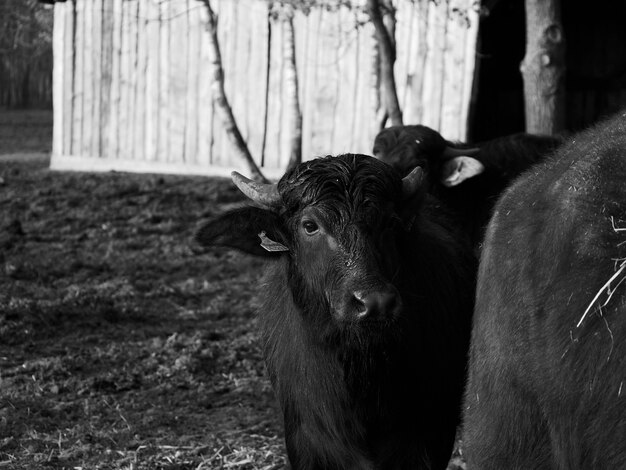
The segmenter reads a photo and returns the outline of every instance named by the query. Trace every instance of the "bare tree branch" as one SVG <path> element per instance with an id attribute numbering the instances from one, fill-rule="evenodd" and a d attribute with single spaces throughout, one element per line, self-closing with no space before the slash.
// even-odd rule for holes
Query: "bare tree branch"
<path id="1" fill-rule="evenodd" d="M 285 26 L 284 32 L 283 53 L 285 61 L 285 93 L 287 94 L 288 106 L 291 119 L 290 146 L 290 156 L 287 168 L 287 172 L 302 162 L 302 123 L 303 119 L 299 101 L 299 88 L 297 70 L 295 43 L 295 33 L 293 20 L 294 12 L 293 6 L 289 5 L 285 5 L 282 10 L 283 21 Z"/>
<path id="2" fill-rule="evenodd" d="M 393 14 L 392 6 L 389 1 L 384 8 L 379 0 L 368 0 L 367 5 L 367 11 L 375 28 L 377 40 L 380 52 L 380 66 L 381 82 L 382 102 L 392 126 L 402 125 L 402 113 L 400 107 L 396 89 L 394 70 L 393 71 L 396 55 L 394 41 L 387 26 L 386 27 L 382 8 L 386 9 L 387 14 Z"/>
<path id="3" fill-rule="evenodd" d="M 224 84 L 224 76 L 221 55 L 217 33 L 217 18 L 212 8 L 209 0 L 199 0 L 205 5 L 208 15 L 208 19 L 206 28 L 209 35 L 209 44 L 212 54 L 212 72 L 213 76 L 212 85 L 213 100 L 216 105 L 217 111 L 220 116 L 228 137 L 234 147 L 235 151 L 247 164 L 251 173 L 251 177 L 257 181 L 267 182 L 267 180 L 255 162 L 242 136 L 225 93 Z"/>

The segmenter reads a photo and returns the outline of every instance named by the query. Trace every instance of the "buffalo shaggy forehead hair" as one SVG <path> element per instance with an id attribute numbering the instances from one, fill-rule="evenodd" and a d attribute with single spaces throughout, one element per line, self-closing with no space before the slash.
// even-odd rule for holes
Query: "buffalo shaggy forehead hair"
<path id="1" fill-rule="evenodd" d="M 340 219 L 334 222 L 346 222 L 346 218 L 350 219 L 358 212 L 381 211 L 386 209 L 387 204 L 400 202 L 402 195 L 402 181 L 390 166 L 374 158 L 363 155 L 351 154 L 344 154 L 335 157 L 327 156 L 302 163 L 285 175 L 278 183 L 278 189 L 288 216 L 292 215 L 307 206 L 314 205 L 335 214 Z"/>

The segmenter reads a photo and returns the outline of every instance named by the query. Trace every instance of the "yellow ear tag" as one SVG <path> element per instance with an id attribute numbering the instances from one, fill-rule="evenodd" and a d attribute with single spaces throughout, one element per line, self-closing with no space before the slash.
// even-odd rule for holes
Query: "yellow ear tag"
<path id="1" fill-rule="evenodd" d="M 261 240 L 261 247 L 265 249 L 265 250 L 269 252 L 273 252 L 290 251 L 287 247 L 277 242 L 272 240 L 266 236 L 266 231 L 261 231 L 258 235 Z"/>

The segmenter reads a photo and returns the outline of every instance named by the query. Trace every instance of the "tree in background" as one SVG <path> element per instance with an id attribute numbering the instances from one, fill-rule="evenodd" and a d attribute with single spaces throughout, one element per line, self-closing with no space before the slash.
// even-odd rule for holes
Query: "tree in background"
<path id="1" fill-rule="evenodd" d="M 285 88 L 291 120 L 291 133 L 289 159 L 286 172 L 290 170 L 302 162 L 302 123 L 303 119 L 299 99 L 299 88 L 296 57 L 296 46 L 294 22 L 294 13 L 295 11 L 294 2 L 285 2 L 278 5 L 277 12 L 277 17 L 282 20 L 284 27 L 283 57 L 285 62 Z"/>
<path id="2" fill-rule="evenodd" d="M 270 2 L 271 13 L 274 17 L 283 21 L 285 26 L 285 39 L 283 45 L 283 51 L 285 62 L 285 89 L 290 105 L 292 123 L 290 157 L 287 169 L 294 167 L 302 161 L 301 149 L 302 145 L 302 114 L 300 109 L 295 46 L 295 33 L 293 21 L 295 6 L 299 5 L 309 9 L 309 2 L 295 1 Z M 205 5 L 208 15 L 207 29 L 213 58 L 213 98 L 219 111 L 228 136 L 236 151 L 247 164 L 254 180 L 268 182 L 254 160 L 239 129 L 224 89 L 224 76 L 217 32 L 217 17 L 211 6 L 210 0 L 199 0 Z"/>
<path id="3" fill-rule="evenodd" d="M 380 109 L 378 123 L 380 129 L 384 128 L 388 119 L 392 126 L 402 125 L 402 115 L 397 94 L 394 70 L 394 66 L 396 58 L 395 29 L 395 10 L 391 0 L 367 0 L 367 12 L 374 26 L 377 45 L 377 63 L 375 69 L 379 73 L 376 82 L 379 87 L 378 91 L 380 95 Z"/>
<path id="4" fill-rule="evenodd" d="M 521 68 L 524 84 L 524 92 L 526 127 L 526 131 L 530 133 L 554 134 L 564 129 L 565 117 L 565 88 L 564 84 L 565 66 L 565 39 L 560 17 L 560 0 L 525 0 L 527 40 L 526 53 Z"/>
<path id="5" fill-rule="evenodd" d="M 296 36 L 293 19 L 296 10 L 307 12 L 313 7 L 318 6 L 329 8 L 337 8 L 341 5 L 349 5 L 348 0 L 285 0 L 280 2 L 269 0 L 270 10 L 270 15 L 275 19 L 281 20 L 285 27 L 284 32 L 283 55 L 285 66 L 285 92 L 287 96 L 292 122 L 289 158 L 287 170 L 294 167 L 302 161 L 302 114 L 299 99 L 299 89 L 296 58 Z M 266 182 L 267 180 L 254 160 L 238 126 L 224 89 L 224 75 L 217 31 L 217 16 L 211 6 L 210 0 L 198 0 L 203 3 L 208 14 L 207 28 L 213 60 L 213 99 L 216 105 L 228 136 L 236 151 L 248 166 L 254 180 Z"/>
<path id="6" fill-rule="evenodd" d="M 235 151 L 244 162 L 248 165 L 252 178 L 257 181 L 266 182 L 268 181 L 263 174 L 254 160 L 240 131 L 236 121 L 231 107 L 225 92 L 224 83 L 224 75 L 217 31 L 217 17 L 211 6 L 210 0 L 199 0 L 205 5 L 208 16 L 208 19 L 206 27 L 209 34 L 209 43 L 211 51 L 212 63 L 211 62 L 213 79 L 212 84 L 212 93 L 214 101 L 228 137 L 232 144 Z"/>
<path id="7" fill-rule="evenodd" d="M 52 43 L 53 13 L 49 6 L 42 5 L 36 0 L 1 0 L 0 5 L 0 106 L 16 107 L 39 106 L 50 107 L 52 102 Z"/>

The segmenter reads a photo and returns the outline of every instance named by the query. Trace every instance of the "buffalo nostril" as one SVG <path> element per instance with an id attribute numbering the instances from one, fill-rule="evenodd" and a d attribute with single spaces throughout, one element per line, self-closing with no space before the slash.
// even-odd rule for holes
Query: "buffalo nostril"
<path id="1" fill-rule="evenodd" d="M 381 317 L 395 316 L 400 305 L 398 294 L 395 290 L 387 289 L 386 290 L 364 291 L 354 291 L 353 296 L 357 304 L 356 315 L 357 319 L 363 319 L 367 317 Z"/>

